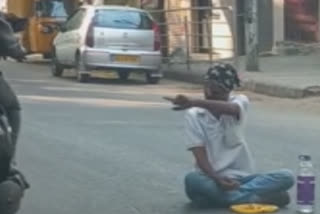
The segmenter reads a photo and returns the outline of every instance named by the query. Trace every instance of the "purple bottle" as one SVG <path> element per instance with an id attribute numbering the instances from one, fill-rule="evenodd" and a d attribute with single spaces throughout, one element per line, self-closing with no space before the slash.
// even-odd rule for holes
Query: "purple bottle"
<path id="1" fill-rule="evenodd" d="M 297 211 L 300 213 L 312 213 L 314 212 L 315 192 L 315 176 L 314 169 L 312 164 L 311 157 L 308 155 L 300 155 L 299 158 L 299 167 L 297 179 Z"/>

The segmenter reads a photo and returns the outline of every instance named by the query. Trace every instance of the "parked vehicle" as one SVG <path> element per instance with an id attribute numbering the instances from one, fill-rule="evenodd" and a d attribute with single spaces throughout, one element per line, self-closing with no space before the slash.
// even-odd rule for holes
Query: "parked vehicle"
<path id="1" fill-rule="evenodd" d="M 19 20 L 20 19 L 25 21 L 25 25 L 23 30 L 20 36 L 22 44 L 28 54 L 39 53 L 43 55 L 46 58 L 50 57 L 52 46 L 52 42 L 56 35 L 60 24 L 64 23 L 66 20 L 69 13 L 73 12 L 66 9 L 63 0 L 8 0 L 8 9 L 5 15 L 12 18 Z M 80 4 L 80 0 L 69 0 L 69 5 L 73 4 L 75 8 Z"/>
<path id="2" fill-rule="evenodd" d="M 158 26 L 148 12 L 140 9 L 124 6 L 83 6 L 74 13 L 61 28 L 61 29 L 54 41 L 52 53 L 52 74 L 55 76 L 62 76 L 64 68 L 75 68 L 79 82 L 85 82 L 89 81 L 92 70 L 113 70 L 117 72 L 120 79 L 127 80 L 131 72 L 139 71 L 144 72 L 148 83 L 154 84 L 158 83 L 162 75 L 160 71 L 161 58 L 160 45 L 160 34 Z"/>

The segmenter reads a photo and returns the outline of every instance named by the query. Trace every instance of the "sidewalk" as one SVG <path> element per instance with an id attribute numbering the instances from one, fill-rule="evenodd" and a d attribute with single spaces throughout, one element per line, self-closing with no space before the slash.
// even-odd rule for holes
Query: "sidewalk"
<path id="1" fill-rule="evenodd" d="M 279 97 L 294 98 L 301 98 L 311 96 L 320 96 L 320 53 L 315 53 L 305 56 L 280 56 L 260 57 L 260 72 L 249 72 L 245 71 L 245 60 L 244 56 L 239 59 L 240 76 L 242 80 L 243 89 L 252 91 L 258 93 Z M 207 63 L 195 63 L 190 66 L 190 71 L 185 64 L 173 64 L 169 65 L 167 64 L 163 66 L 164 76 L 168 78 L 195 83 L 202 83 L 202 77 L 210 65 Z"/>

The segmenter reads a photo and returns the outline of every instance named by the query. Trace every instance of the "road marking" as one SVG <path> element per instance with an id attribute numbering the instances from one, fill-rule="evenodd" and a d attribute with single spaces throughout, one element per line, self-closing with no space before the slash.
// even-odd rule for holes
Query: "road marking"
<path id="1" fill-rule="evenodd" d="M 158 108 L 171 106 L 168 103 L 164 102 L 155 102 L 133 101 L 129 100 L 107 99 L 90 98 L 72 97 L 66 97 L 44 96 L 32 96 L 22 95 L 18 97 L 24 102 L 44 102 L 65 103 L 80 104 L 93 106 L 104 107 L 154 107 Z"/>

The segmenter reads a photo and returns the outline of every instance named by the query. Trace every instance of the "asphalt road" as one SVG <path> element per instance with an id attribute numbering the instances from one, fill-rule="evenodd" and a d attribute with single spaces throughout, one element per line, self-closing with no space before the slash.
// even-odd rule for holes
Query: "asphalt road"
<path id="1" fill-rule="evenodd" d="M 26 63 L 1 62 L 0 68 L 5 71 L 5 75 L 19 95 L 23 108 L 23 123 L 18 150 L 18 164 L 27 176 L 32 186 L 26 194 L 20 214 L 76 214 L 99 213 L 136 214 L 229 213 L 229 210 L 197 210 L 190 207 L 184 194 L 182 182 L 185 174 L 192 169 L 192 157 L 184 147 L 183 112 L 171 112 L 170 105 L 161 98 L 165 95 L 173 95 L 177 93 L 187 93 L 193 96 L 199 96 L 201 92 L 197 86 L 165 80 L 158 85 L 146 85 L 139 76 L 125 83 L 114 79 L 109 80 L 95 79 L 92 83 L 86 84 L 77 83 L 70 73 L 62 79 L 52 78 L 47 64 L 42 62 Z M 300 101 L 273 99 L 248 93 L 252 100 L 252 105 L 247 133 L 247 139 L 253 151 L 259 170 L 264 171 L 282 168 L 297 169 L 297 155 L 304 153 L 311 154 L 318 172 L 319 172 L 320 124 L 319 113 L 304 107 L 315 100 L 305 101 L 303 106 Z M 279 213 L 293 213 L 295 207 L 293 202 L 288 208 Z M 295 189 L 291 193 L 295 198 Z"/>

